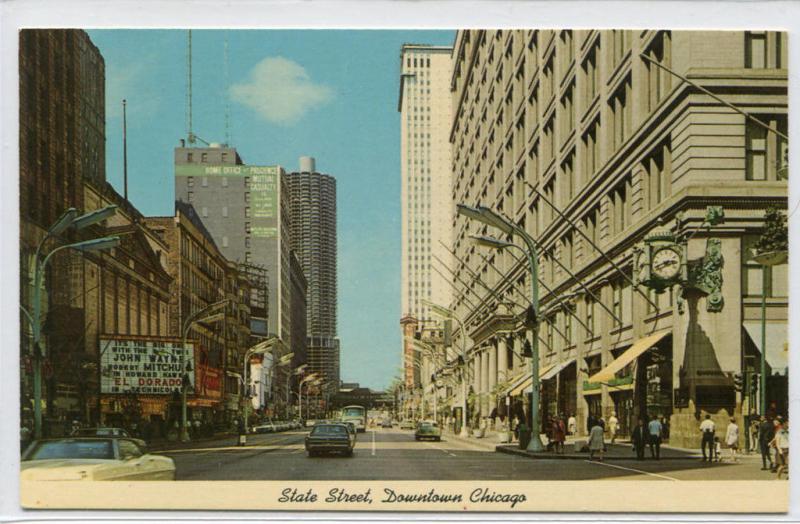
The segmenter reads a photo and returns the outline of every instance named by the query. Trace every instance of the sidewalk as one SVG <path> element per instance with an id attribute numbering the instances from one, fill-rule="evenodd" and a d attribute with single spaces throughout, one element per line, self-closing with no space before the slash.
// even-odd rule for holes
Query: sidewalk
<path id="1" fill-rule="evenodd" d="M 442 436 L 449 440 L 470 444 L 484 448 L 490 451 L 496 451 L 499 444 L 497 433 L 488 430 L 483 438 L 476 438 L 470 435 L 471 436 L 465 438 L 453 433 L 449 431 L 444 431 Z"/>
<path id="2" fill-rule="evenodd" d="M 237 433 L 233 432 L 223 432 L 219 433 L 216 433 L 212 436 L 193 438 L 187 442 L 181 442 L 180 440 L 170 441 L 166 439 L 155 439 L 148 442 L 148 451 L 164 451 L 176 449 L 187 449 L 200 444 L 205 444 L 224 440 L 228 438 L 232 438 L 237 437 Z"/>
<path id="3" fill-rule="evenodd" d="M 498 452 L 522 456 L 534 459 L 555 459 L 578 460 L 588 460 L 590 455 L 588 451 L 580 452 L 575 449 L 575 441 L 586 443 L 586 439 L 570 439 L 565 444 L 565 453 L 559 454 L 551 451 L 547 452 L 531 452 L 519 448 L 519 443 L 498 445 L 496 449 Z M 702 459 L 702 452 L 698 449 L 685 449 L 662 444 L 660 448 L 660 458 L 666 460 L 691 460 L 698 461 Z M 603 454 L 604 460 L 638 460 L 629 441 L 619 441 L 614 444 L 606 442 L 607 451 Z M 645 446 L 645 460 L 651 460 L 650 448 Z"/>

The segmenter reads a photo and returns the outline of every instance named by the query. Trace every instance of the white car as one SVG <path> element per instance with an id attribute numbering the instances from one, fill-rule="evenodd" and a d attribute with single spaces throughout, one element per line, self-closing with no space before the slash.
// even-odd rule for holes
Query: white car
<path id="1" fill-rule="evenodd" d="M 126 481 L 143 480 L 175 480 L 175 465 L 172 459 L 164 456 L 148 454 L 143 451 L 134 439 L 124 438 L 65 438 L 59 439 L 34 441 L 26 450 L 21 459 L 21 480 L 49 481 L 54 480 L 122 480 Z"/>

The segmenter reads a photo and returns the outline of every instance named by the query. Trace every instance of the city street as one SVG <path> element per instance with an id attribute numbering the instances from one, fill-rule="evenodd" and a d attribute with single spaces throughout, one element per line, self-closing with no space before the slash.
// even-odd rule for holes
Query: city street
<path id="1" fill-rule="evenodd" d="M 304 450 L 304 431 L 248 436 L 248 447 L 237 447 L 235 437 L 207 444 L 199 443 L 191 448 L 156 452 L 170 456 L 175 460 L 178 480 L 503 480 L 768 480 L 775 479 L 774 474 L 760 470 L 760 459 L 754 455 L 744 457 L 739 464 L 721 463 L 707 464 L 696 460 L 666 459 L 659 461 L 607 461 L 602 463 L 586 460 L 532 459 L 494 452 L 474 443 L 443 437 L 442 442 L 414 441 L 413 432 L 394 428 L 372 430 L 359 434 L 353 458 L 336 455 L 308 458 Z"/>

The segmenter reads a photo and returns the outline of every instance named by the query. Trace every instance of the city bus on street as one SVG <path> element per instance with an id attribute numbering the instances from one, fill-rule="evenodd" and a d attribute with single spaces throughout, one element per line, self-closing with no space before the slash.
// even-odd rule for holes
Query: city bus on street
<path id="1" fill-rule="evenodd" d="M 353 405 L 342 407 L 340 419 L 344 422 L 353 422 L 357 432 L 364 432 L 366 428 L 366 423 L 367 411 L 363 406 Z"/>

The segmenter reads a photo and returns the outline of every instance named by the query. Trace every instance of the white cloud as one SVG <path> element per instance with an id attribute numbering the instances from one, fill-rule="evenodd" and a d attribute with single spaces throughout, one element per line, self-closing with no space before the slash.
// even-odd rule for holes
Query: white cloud
<path id="1" fill-rule="evenodd" d="M 313 82 L 305 69 L 297 63 L 282 57 L 267 57 L 254 66 L 245 82 L 232 85 L 229 90 L 232 99 L 254 110 L 262 117 L 268 121 L 281 124 L 287 124 L 300 119 L 309 111 L 330 101 L 333 97 L 333 91 L 326 85 Z"/>

